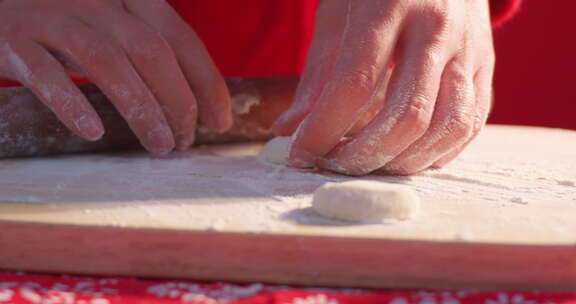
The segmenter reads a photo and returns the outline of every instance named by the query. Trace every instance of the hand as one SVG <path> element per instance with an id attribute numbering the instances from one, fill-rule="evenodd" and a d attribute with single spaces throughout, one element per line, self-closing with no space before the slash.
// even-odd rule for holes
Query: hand
<path id="1" fill-rule="evenodd" d="M 87 100 L 69 78 L 66 68 L 79 72 L 100 88 L 112 102 L 137 136 L 144 147 L 154 153 L 165 153 L 175 148 L 185 149 L 194 143 L 197 118 L 208 127 L 220 131 L 226 130 L 232 123 L 229 94 L 223 79 L 216 68 L 199 38 L 166 2 L 161 0 L 50 0 L 2 0 L 0 4 L 0 77 L 16 80 L 32 90 L 43 103 L 48 106 L 71 131 L 85 139 L 98 140 L 104 133 L 102 122 Z"/>
<path id="2" fill-rule="evenodd" d="M 394 174 L 412 174 L 433 166 L 442 166 L 456 156 L 479 131 L 485 123 L 489 111 L 494 58 L 488 0 L 324 0 L 319 7 L 315 34 L 304 73 L 296 94 L 295 104 L 275 123 L 275 133 L 285 136 L 292 134 L 299 125 L 290 156 L 290 164 L 295 167 L 316 166 L 349 175 L 360 175 L 379 170 Z"/>

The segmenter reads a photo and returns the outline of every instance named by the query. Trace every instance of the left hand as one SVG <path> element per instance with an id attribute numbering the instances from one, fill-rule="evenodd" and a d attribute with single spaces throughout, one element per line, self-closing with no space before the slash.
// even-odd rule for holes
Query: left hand
<path id="1" fill-rule="evenodd" d="M 324 0 L 317 11 L 316 30 L 305 70 L 298 88 L 294 105 L 276 123 L 274 129 L 277 135 L 290 135 L 299 126 L 290 155 L 290 166 L 301 167 L 313 165 L 348 175 L 360 175 L 380 170 L 393 174 L 412 174 L 433 166 L 442 166 L 454 158 L 477 135 L 487 119 L 491 100 L 491 86 L 495 56 L 493 49 L 488 0 Z"/>

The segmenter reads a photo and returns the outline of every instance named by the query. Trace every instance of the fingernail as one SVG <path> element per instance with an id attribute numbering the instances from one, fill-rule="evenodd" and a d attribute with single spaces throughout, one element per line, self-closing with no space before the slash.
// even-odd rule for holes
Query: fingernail
<path id="1" fill-rule="evenodd" d="M 292 149 L 288 162 L 290 166 L 297 168 L 310 168 L 314 166 L 314 161 L 316 157 L 312 154 L 307 151 L 300 149 Z"/>
<path id="2" fill-rule="evenodd" d="M 149 145 L 147 149 L 154 153 L 163 154 L 170 152 L 174 148 L 175 144 L 173 135 L 170 128 L 164 125 L 161 125 L 156 128 L 147 134 Z"/>
<path id="3" fill-rule="evenodd" d="M 80 131 L 82 133 L 83 137 L 89 140 L 94 141 L 101 139 L 105 132 L 103 127 L 100 121 L 96 119 L 84 116 L 82 116 L 76 123 L 77 127 Z"/>

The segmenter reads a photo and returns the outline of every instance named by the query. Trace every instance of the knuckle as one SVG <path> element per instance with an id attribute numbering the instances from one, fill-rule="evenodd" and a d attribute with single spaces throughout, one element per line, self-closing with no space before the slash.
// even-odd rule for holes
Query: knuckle
<path id="1" fill-rule="evenodd" d="M 411 125 L 410 129 L 414 132 L 419 135 L 423 134 L 428 128 L 431 118 L 430 101 L 427 97 L 423 96 L 415 96 L 405 112 L 403 117 L 406 122 Z"/>
<path id="2" fill-rule="evenodd" d="M 93 35 L 85 36 L 88 34 L 78 31 L 69 31 L 70 41 L 73 41 L 72 47 L 68 48 L 64 48 L 61 50 L 64 55 L 79 59 L 89 64 L 95 64 L 97 65 L 102 64 L 109 65 L 117 57 L 122 54 L 121 48 L 105 38 L 98 35 Z"/>
<path id="3" fill-rule="evenodd" d="M 425 71 L 429 71 L 433 70 L 441 68 L 440 67 L 441 60 L 443 57 L 441 52 L 438 48 L 434 47 L 430 47 L 424 51 L 420 57 L 419 65 L 422 70 Z"/>
<path id="4" fill-rule="evenodd" d="M 424 34 L 424 37 L 432 42 L 436 40 L 445 40 L 449 36 L 453 23 L 448 10 L 442 5 L 432 4 L 430 5 L 423 5 L 418 8 L 411 11 L 410 17 L 416 21 L 420 25 L 416 28 Z"/>
<path id="5" fill-rule="evenodd" d="M 418 56 L 416 64 L 414 69 L 417 70 L 414 72 L 419 73 L 430 74 L 435 72 L 439 72 L 444 66 L 443 62 L 446 58 L 442 51 L 441 47 L 431 46 L 423 50 L 419 56 Z"/>
<path id="6" fill-rule="evenodd" d="M 122 52 L 120 48 L 106 41 L 104 41 L 100 40 L 93 40 L 89 42 L 85 45 L 85 50 L 87 54 L 87 58 L 91 63 L 96 64 L 109 65 L 113 63 L 118 56 L 122 55 Z"/>
<path id="7" fill-rule="evenodd" d="M 414 13 L 412 17 L 418 25 L 413 30 L 418 32 L 412 32 L 419 37 L 419 41 L 424 45 L 440 46 L 447 45 L 452 40 L 454 36 L 452 23 L 453 23 L 449 14 L 445 8 L 439 7 L 433 5 L 424 7 Z"/>
<path id="8" fill-rule="evenodd" d="M 343 87 L 349 88 L 364 89 L 368 90 L 373 87 L 374 82 L 376 81 L 375 75 L 372 71 L 365 69 L 356 69 L 354 70 L 348 71 L 342 74 L 338 82 L 338 86 Z"/>
<path id="9" fill-rule="evenodd" d="M 432 5 L 426 8 L 425 19 L 430 30 L 435 34 L 446 34 L 449 30 L 451 23 L 451 19 L 449 14 L 447 10 L 443 7 L 436 5 Z"/>
<path id="10" fill-rule="evenodd" d="M 365 84 L 373 81 L 375 77 L 374 78 L 374 73 L 369 69 L 357 69 L 348 73 L 347 76 L 351 82 L 357 82 L 361 84 Z"/>
<path id="11" fill-rule="evenodd" d="M 170 54 L 172 52 L 170 47 L 166 40 L 157 34 L 146 34 L 141 36 L 135 37 L 127 43 L 129 49 L 128 51 L 134 55 L 143 58 L 147 60 L 151 60 L 156 61 L 161 58 L 165 58 L 166 54 Z"/>
<path id="12" fill-rule="evenodd" d="M 461 117 L 456 117 L 450 120 L 447 125 L 447 129 L 451 135 L 453 137 L 459 140 L 469 139 L 473 134 L 475 130 L 475 125 L 476 125 L 472 119 Z"/>
<path id="13" fill-rule="evenodd" d="M 449 66 L 450 67 L 445 69 L 443 77 L 446 79 L 449 79 L 450 82 L 457 85 L 462 86 L 467 89 L 472 86 L 472 80 L 473 74 L 470 70 L 469 65 L 461 61 L 453 60 Z"/>

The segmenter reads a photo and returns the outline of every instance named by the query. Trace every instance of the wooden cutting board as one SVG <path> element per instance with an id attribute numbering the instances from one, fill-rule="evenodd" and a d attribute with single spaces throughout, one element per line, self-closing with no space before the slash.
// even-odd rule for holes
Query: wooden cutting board
<path id="1" fill-rule="evenodd" d="M 490 126 L 459 159 L 447 168 L 410 177 L 367 176 L 362 179 L 405 184 L 417 190 L 422 199 L 422 214 L 411 221 L 364 224 L 351 224 L 320 218 L 309 208 L 312 191 L 325 182 L 344 181 L 352 178 L 326 173 L 281 167 L 265 163 L 256 157 L 261 145 L 253 144 L 201 148 L 156 159 L 145 154 L 78 155 L 44 158 L 0 160 L 0 269 L 103 275 L 127 275 L 147 277 L 237 281 L 261 281 L 273 283 L 337 286 L 382 287 L 576 288 L 576 132 L 538 128 Z"/>

